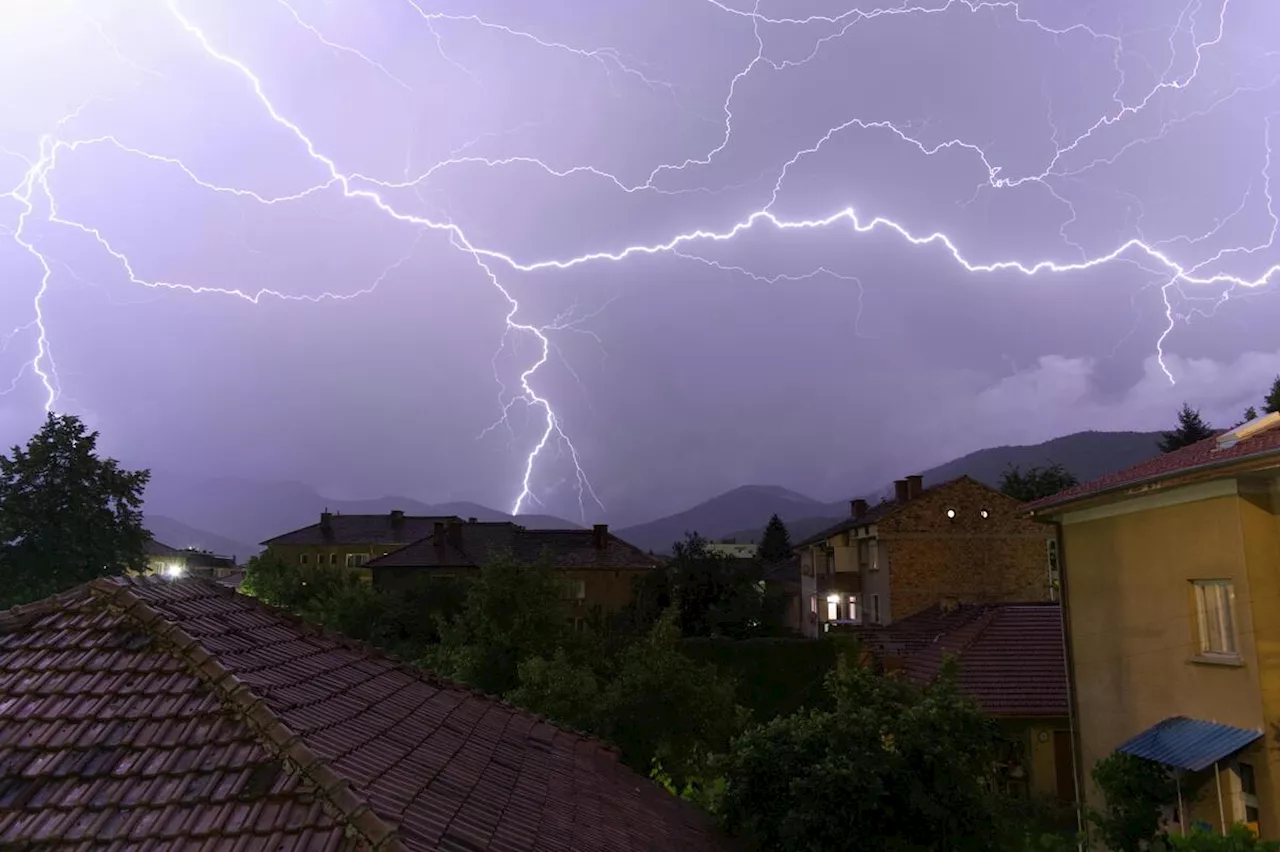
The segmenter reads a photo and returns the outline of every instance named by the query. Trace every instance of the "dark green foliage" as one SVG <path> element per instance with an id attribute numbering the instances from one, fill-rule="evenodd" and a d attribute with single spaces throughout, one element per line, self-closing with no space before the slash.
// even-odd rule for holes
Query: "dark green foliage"
<path id="1" fill-rule="evenodd" d="M 1229 828 L 1226 835 L 1200 830 L 1192 832 L 1185 837 L 1178 835 L 1170 835 L 1152 847 L 1153 852 L 1220 852 L 1280 852 L 1280 842 L 1260 840 L 1250 828 L 1242 824 L 1235 824 Z"/>
<path id="2" fill-rule="evenodd" d="M 1235 424 L 1232 428 L 1237 428 L 1252 420 L 1256 419 L 1259 415 L 1255 407 L 1250 405 L 1246 409 L 1241 420 Z"/>
<path id="3" fill-rule="evenodd" d="M 436 664 L 447 669 L 447 673 L 488 692 L 502 694 L 517 687 L 519 663 L 536 654 L 549 654 L 569 643 L 572 635 L 566 625 L 560 586 L 549 568 L 539 565 L 527 565 L 506 557 L 500 557 L 483 566 L 468 589 L 462 613 L 441 627 L 442 653 Z"/>
<path id="4" fill-rule="evenodd" d="M 1027 502 L 1051 496 L 1077 484 L 1077 478 L 1061 464 L 1054 462 L 1045 467 L 1031 467 L 1024 474 L 1017 465 L 1010 465 L 1001 476 L 1000 485 L 1001 492 L 1022 502 Z"/>
<path id="5" fill-rule="evenodd" d="M 1116 752 L 1097 762 L 1092 771 L 1093 780 L 1105 798 L 1105 810 L 1091 814 L 1089 819 L 1097 826 L 1102 839 L 1113 852 L 1136 852 L 1160 836 L 1162 809 L 1177 802 L 1177 788 L 1173 776 L 1160 764 L 1120 752 Z"/>
<path id="6" fill-rule="evenodd" d="M 1010 827 L 1002 824 L 998 799 L 989 792 L 988 767 L 994 766 L 1002 740 L 997 726 L 956 691 L 953 666 L 933 685 L 920 692 L 896 679 L 879 676 L 864 667 L 842 664 L 827 680 L 836 707 L 830 711 L 806 711 L 776 719 L 737 738 L 724 762 L 726 781 L 720 808 L 725 827 L 752 837 L 768 850 L 885 850 L 889 852 L 933 852 L 1010 848 Z"/>
<path id="7" fill-rule="evenodd" d="M 43 426 L 24 447 L 13 447 L 9 456 L 0 456 L 0 574 L 5 580 L 0 594 L 0 607 L 39 599 L 101 576 L 146 570 L 144 548 L 150 537 L 143 525 L 143 493 L 150 477 L 149 471 L 127 471 L 112 459 L 99 459 L 96 450 L 98 432 L 89 432 L 79 417 L 49 414 Z"/>
<path id="8" fill-rule="evenodd" d="M 1176 429 L 1170 432 L 1162 432 L 1159 447 L 1162 453 L 1168 453 L 1203 440 L 1215 434 L 1213 427 L 1204 420 L 1197 409 L 1193 409 L 1185 402 L 1178 413 L 1178 425 Z"/>
<path id="9" fill-rule="evenodd" d="M 706 550 L 707 541 L 696 534 L 689 534 L 685 540 L 674 545 L 672 559 L 664 568 L 669 586 L 668 597 L 676 608 L 679 631 L 686 636 L 723 636 L 742 638 L 760 633 L 765 627 L 764 595 L 755 572 L 730 559 Z"/>
<path id="10" fill-rule="evenodd" d="M 758 554 L 760 561 L 767 565 L 787 559 L 791 556 L 792 548 L 788 529 L 778 515 L 774 514 L 770 519 L 763 533 L 759 547 Z"/>
<path id="11" fill-rule="evenodd" d="M 1263 413 L 1275 413 L 1280 412 L 1280 376 L 1277 376 L 1273 382 L 1270 390 L 1264 400 Z"/>
<path id="12" fill-rule="evenodd" d="M 821 640 L 777 638 L 735 640 L 704 638 L 686 638 L 679 647 L 684 654 L 701 663 L 713 665 L 721 674 L 734 679 L 738 684 L 738 700 L 751 710 L 756 720 L 765 721 L 797 711 L 802 707 L 829 709 L 833 704 L 832 696 L 825 686 L 826 675 L 834 668 L 841 642 L 837 639 L 829 637 Z"/>
<path id="13" fill-rule="evenodd" d="M 378 589 L 349 569 L 337 566 L 320 565 L 304 568 L 288 565 L 265 554 L 248 560 L 240 590 L 265 602 L 291 611 L 343 634 L 414 657 L 426 647 L 439 641 L 439 624 L 458 616 L 466 592 L 466 582 L 450 578 L 425 578 L 405 588 L 388 591 Z"/>

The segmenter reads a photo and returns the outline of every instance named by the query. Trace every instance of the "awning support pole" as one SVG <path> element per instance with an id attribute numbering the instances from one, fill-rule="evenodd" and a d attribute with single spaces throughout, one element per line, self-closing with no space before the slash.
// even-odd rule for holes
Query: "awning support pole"
<path id="1" fill-rule="evenodd" d="M 1185 810 L 1182 797 L 1180 779 L 1181 781 L 1181 772 L 1175 772 L 1175 782 L 1177 794 L 1179 824 L 1182 837 L 1186 835 Z"/>
<path id="2" fill-rule="evenodd" d="M 1215 779 L 1220 819 L 1220 830 L 1222 835 L 1226 837 L 1227 831 L 1227 827 L 1221 787 L 1221 778 L 1218 761 L 1214 763 Z"/>

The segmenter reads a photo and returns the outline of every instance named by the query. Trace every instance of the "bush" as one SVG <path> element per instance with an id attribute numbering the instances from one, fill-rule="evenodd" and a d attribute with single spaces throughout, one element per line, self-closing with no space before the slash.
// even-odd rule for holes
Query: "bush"
<path id="1" fill-rule="evenodd" d="M 1159 764 L 1121 752 L 1116 752 L 1097 762 L 1092 772 L 1093 780 L 1105 797 L 1105 809 L 1090 814 L 1090 820 L 1097 826 L 1104 841 L 1113 852 L 1138 852 L 1162 836 L 1161 823 L 1164 809 L 1178 801 L 1176 784 L 1169 772 Z"/>
<path id="2" fill-rule="evenodd" d="M 1234 824 L 1225 835 L 1197 830 L 1184 837 L 1179 835 L 1170 835 L 1153 848 L 1159 852 L 1159 845 L 1175 852 L 1280 852 L 1280 842 L 1260 840 L 1249 827 L 1242 824 Z"/>

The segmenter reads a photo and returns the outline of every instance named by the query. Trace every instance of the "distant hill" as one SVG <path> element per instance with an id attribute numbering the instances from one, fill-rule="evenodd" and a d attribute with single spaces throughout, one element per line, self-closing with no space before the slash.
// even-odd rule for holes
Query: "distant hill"
<path id="1" fill-rule="evenodd" d="M 325 510 L 347 514 L 383 514 L 399 508 L 410 515 L 454 515 L 488 521 L 514 520 L 510 514 L 472 503 L 460 502 L 432 505 L 407 498 L 390 496 L 367 500 L 337 500 L 325 497 L 309 485 L 296 482 L 262 481 L 234 478 L 191 477 L 170 472 L 154 471 L 144 497 L 148 521 L 159 518 L 178 525 L 171 534 L 179 541 L 168 541 L 159 529 L 151 529 L 156 539 L 175 547 L 187 546 L 180 539 L 184 529 L 215 541 L 220 538 L 227 545 L 241 547 L 235 553 L 257 553 L 256 543 L 282 533 L 318 522 L 321 512 Z M 580 528 L 577 524 L 553 516 L 529 514 L 514 518 L 520 524 L 533 529 L 561 528 Z M 253 544 L 252 550 L 242 550 L 247 546 L 236 542 Z"/>
<path id="2" fill-rule="evenodd" d="M 761 531 L 771 516 L 776 513 L 785 521 L 790 522 L 821 515 L 830 511 L 827 504 L 779 486 L 741 486 L 684 511 L 646 523 L 618 530 L 617 535 L 624 540 L 644 549 L 665 553 L 688 532 L 696 532 L 708 538 L 720 539 L 757 522 Z"/>
<path id="3" fill-rule="evenodd" d="M 665 552 L 689 530 L 711 539 L 733 538 L 740 542 L 755 542 L 772 514 L 777 513 L 786 522 L 793 541 L 799 541 L 837 522 L 849 513 L 848 501 L 825 503 L 784 488 L 772 486 L 751 486 L 732 490 L 685 511 L 617 532 L 620 537 L 646 549 Z M 1059 461 L 1082 482 L 1116 471 L 1158 455 L 1159 433 L 1089 431 L 1065 436 L 1036 445 L 996 447 L 980 450 L 925 471 L 904 471 L 904 475 L 921 472 L 926 486 L 968 475 L 995 488 L 1010 463 L 1023 469 Z M 891 483 L 877 490 L 861 494 L 875 501 L 885 492 L 892 493 Z M 850 497 L 859 496 L 858 489 L 851 489 Z"/>
<path id="4" fill-rule="evenodd" d="M 197 529 L 167 516 L 151 514 L 147 514 L 144 519 L 145 526 L 156 541 L 178 549 L 194 548 L 225 556 L 234 556 L 241 563 L 261 550 L 258 546 L 236 541 L 204 530 Z"/>

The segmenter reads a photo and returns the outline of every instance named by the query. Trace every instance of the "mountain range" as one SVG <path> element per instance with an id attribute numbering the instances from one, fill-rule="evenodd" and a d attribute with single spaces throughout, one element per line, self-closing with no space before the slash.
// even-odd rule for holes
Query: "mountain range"
<path id="1" fill-rule="evenodd" d="M 322 510 L 352 514 L 382 514 L 398 508 L 412 515 L 452 515 L 489 521 L 512 520 L 532 529 L 579 528 L 578 524 L 548 515 L 512 515 L 474 503 L 460 502 L 429 504 L 407 498 L 390 496 L 369 500 L 337 500 L 325 497 L 309 485 L 296 482 L 261 482 L 244 479 L 190 477 L 170 472 L 154 472 L 146 494 L 148 528 L 158 540 L 175 547 L 193 546 L 243 558 L 258 552 L 257 542 L 317 521 Z M 691 531 L 713 540 L 756 541 L 770 517 L 775 513 L 787 524 L 794 542 L 837 522 L 849 513 L 849 501 L 824 502 L 780 486 L 755 485 L 736 488 L 672 515 L 615 531 L 621 538 L 647 550 L 664 552 Z M 980 450 L 927 470 L 903 473 L 922 473 L 926 487 L 964 474 L 996 487 L 1003 472 L 1011 465 L 1024 469 L 1059 461 L 1082 482 L 1119 470 L 1158 454 L 1159 432 L 1080 432 L 1035 445 L 994 447 Z M 861 496 L 874 501 L 892 492 L 891 484 L 869 491 L 849 493 L 850 499 Z"/>

